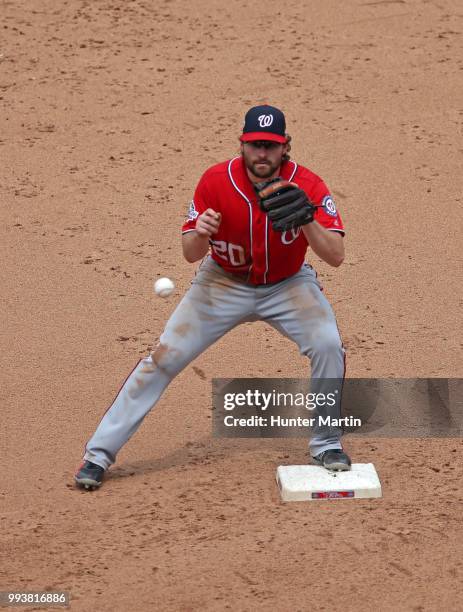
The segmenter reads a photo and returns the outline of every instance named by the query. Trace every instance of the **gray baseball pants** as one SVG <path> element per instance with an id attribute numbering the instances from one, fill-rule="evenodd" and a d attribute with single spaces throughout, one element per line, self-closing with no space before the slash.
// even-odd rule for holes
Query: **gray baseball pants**
<path id="1" fill-rule="evenodd" d="M 115 462 L 117 453 L 137 430 L 144 418 L 156 404 L 173 378 L 208 347 L 237 325 L 250 321 L 263 320 L 294 341 L 302 354 L 310 358 L 312 374 L 311 392 L 323 391 L 323 380 L 317 385 L 317 379 L 337 379 L 341 388 L 345 370 L 344 352 L 333 311 L 322 291 L 311 266 L 304 264 L 296 274 L 280 282 L 270 285 L 252 286 L 226 272 L 209 257 L 203 261 L 190 287 L 170 317 L 161 336 L 158 348 L 139 362 L 127 379 L 86 446 L 84 458 L 106 469 Z M 333 426 L 314 427 L 309 446 L 312 457 L 328 449 L 342 448 L 340 441 L 342 430 Z"/>

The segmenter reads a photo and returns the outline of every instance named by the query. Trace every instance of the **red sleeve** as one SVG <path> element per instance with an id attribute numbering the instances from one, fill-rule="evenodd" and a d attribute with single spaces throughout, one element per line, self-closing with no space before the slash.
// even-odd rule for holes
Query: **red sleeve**
<path id="1" fill-rule="evenodd" d="M 316 221 L 329 230 L 340 232 L 343 236 L 345 233 L 344 226 L 340 215 L 337 209 L 334 199 L 325 183 L 320 179 L 315 185 L 311 191 L 310 198 L 313 203 L 318 206 L 314 217 Z"/>
<path id="2" fill-rule="evenodd" d="M 186 233 L 195 229 L 197 217 L 209 208 L 214 208 L 213 202 L 208 187 L 208 180 L 206 172 L 201 178 L 196 188 L 194 196 L 189 205 L 188 213 L 182 227 L 182 233 Z"/>

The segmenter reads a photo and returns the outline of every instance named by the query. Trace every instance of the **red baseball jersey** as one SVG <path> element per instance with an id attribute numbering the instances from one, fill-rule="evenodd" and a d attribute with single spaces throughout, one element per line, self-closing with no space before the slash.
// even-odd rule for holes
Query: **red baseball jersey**
<path id="1" fill-rule="evenodd" d="M 306 252 L 309 245 L 301 228 L 280 233 L 273 230 L 266 214 L 261 210 L 255 190 L 247 174 L 244 160 L 241 156 L 216 165 L 208 169 L 201 177 L 190 205 L 188 216 L 182 228 L 183 233 L 194 231 L 197 217 L 209 208 L 221 213 L 221 222 L 218 232 L 210 238 L 213 259 L 228 272 L 245 277 L 250 284 L 266 284 L 276 282 L 295 274 L 303 264 Z M 319 206 L 316 211 L 313 219 L 329 230 L 339 232 L 344 235 L 343 223 L 328 189 L 323 180 L 308 169 L 290 160 L 283 163 L 280 170 L 280 177 L 294 182 L 305 191 L 311 202 Z"/>

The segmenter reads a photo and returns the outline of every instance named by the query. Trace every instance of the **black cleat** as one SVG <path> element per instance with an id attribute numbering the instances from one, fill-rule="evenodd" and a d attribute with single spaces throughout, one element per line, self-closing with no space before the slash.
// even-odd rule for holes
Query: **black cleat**
<path id="1" fill-rule="evenodd" d="M 322 466 L 331 471 L 347 471 L 351 469 L 351 461 L 348 455 L 342 449 L 329 449 L 312 458 L 315 463 Z"/>
<path id="2" fill-rule="evenodd" d="M 105 470 L 100 466 L 89 461 L 84 461 L 84 462 L 79 469 L 74 478 L 77 485 L 88 490 L 92 490 L 101 486 Z"/>

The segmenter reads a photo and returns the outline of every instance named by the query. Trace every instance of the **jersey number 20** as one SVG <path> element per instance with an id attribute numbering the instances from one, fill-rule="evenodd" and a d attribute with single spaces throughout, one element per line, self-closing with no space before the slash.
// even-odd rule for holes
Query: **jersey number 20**
<path id="1" fill-rule="evenodd" d="M 235 266 L 240 266 L 245 265 L 245 255 L 243 247 L 232 243 L 228 243 L 224 241 L 211 241 L 213 250 L 219 257 Z"/>

